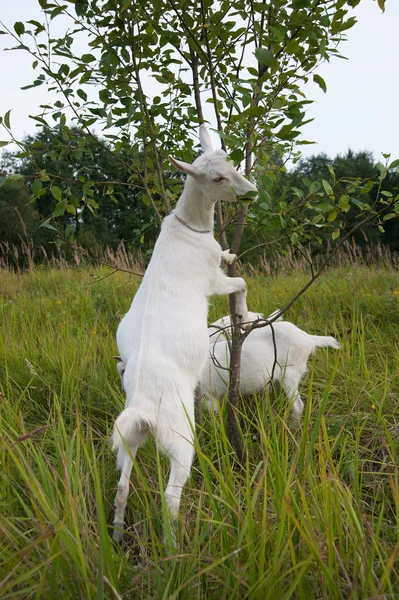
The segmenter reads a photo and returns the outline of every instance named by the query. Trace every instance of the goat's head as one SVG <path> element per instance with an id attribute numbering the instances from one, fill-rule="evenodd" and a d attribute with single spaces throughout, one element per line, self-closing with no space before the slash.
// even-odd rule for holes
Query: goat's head
<path id="1" fill-rule="evenodd" d="M 234 164 L 228 160 L 226 153 L 222 150 L 213 150 L 211 139 L 208 131 L 205 125 L 201 125 L 199 131 L 201 145 L 204 152 L 191 164 L 177 160 L 170 156 L 169 157 L 170 162 L 178 169 L 195 180 L 198 184 L 206 197 L 214 202 L 218 200 L 233 202 L 251 192 L 257 192 L 256 186 L 249 181 L 235 169 Z"/>

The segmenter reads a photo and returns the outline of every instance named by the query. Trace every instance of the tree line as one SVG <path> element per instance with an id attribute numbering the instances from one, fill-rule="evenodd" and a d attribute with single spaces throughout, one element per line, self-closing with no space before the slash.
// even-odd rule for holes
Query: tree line
<path id="1" fill-rule="evenodd" d="M 139 248 L 149 256 L 160 227 L 144 189 L 129 182 L 128 174 L 121 163 L 108 151 L 106 140 L 85 136 L 77 129 L 66 148 L 61 132 L 43 128 L 35 135 L 24 138 L 24 152 L 4 152 L 0 158 L 0 242 L 16 248 L 29 239 L 36 248 L 43 246 L 48 253 L 71 232 L 78 245 L 87 250 L 97 252 L 107 247 L 116 248 L 121 241 L 134 248 Z M 286 170 L 278 155 L 272 156 L 274 176 L 262 177 L 257 186 L 263 186 L 267 201 L 251 205 L 241 247 L 244 262 L 258 263 L 260 254 L 285 251 L 289 245 L 296 242 L 287 235 L 287 215 L 291 206 L 303 213 L 300 217 L 305 224 L 307 206 L 298 209 L 298 192 L 304 188 L 312 189 L 319 181 L 326 182 L 333 176 L 335 181 L 334 192 L 344 191 L 346 178 L 357 178 L 363 182 L 373 182 L 378 175 L 378 165 L 370 151 L 347 151 L 332 158 L 323 153 L 302 159 L 292 168 Z M 353 234 L 359 246 L 381 242 L 394 251 L 399 249 L 399 220 L 391 218 L 378 227 L 375 222 L 366 224 Z M 66 211 L 58 217 L 57 230 L 42 226 L 58 205 L 58 189 L 64 193 L 67 189 L 74 210 Z M 394 196 L 399 190 L 399 175 L 396 170 L 388 170 L 383 188 Z M 359 207 L 352 203 L 345 215 L 345 229 L 349 230 L 353 228 L 361 212 Z M 316 237 L 312 236 L 311 246 L 314 253 L 319 253 L 331 233 L 321 228 Z M 168 172 L 172 203 L 182 183 L 178 175 Z M 375 192 L 370 183 L 370 188 L 362 193 L 362 204 L 371 206 Z M 46 173 L 56 184 L 44 189 L 38 178 L 38 173 Z M 90 204 L 81 199 L 81 182 L 89 182 Z M 234 227 L 236 215 L 232 214 L 231 223 L 226 226 L 226 231 Z M 270 206 L 274 207 L 274 218 L 270 218 Z M 309 220 L 311 228 L 317 229 L 317 224 Z M 324 202 L 326 212 L 333 206 Z M 302 236 L 306 242 L 306 227 Z M 285 215 L 279 214 L 279 206 Z"/>

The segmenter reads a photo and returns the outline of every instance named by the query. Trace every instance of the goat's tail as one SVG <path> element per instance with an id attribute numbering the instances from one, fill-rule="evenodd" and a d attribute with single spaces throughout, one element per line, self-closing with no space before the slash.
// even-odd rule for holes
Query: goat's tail
<path id="1" fill-rule="evenodd" d="M 323 336 L 311 335 L 312 340 L 315 348 L 320 347 L 331 347 L 336 349 L 340 349 L 341 345 L 334 337 L 330 336 Z"/>
<path id="2" fill-rule="evenodd" d="M 112 445 L 114 451 L 126 445 L 131 448 L 140 445 L 139 441 L 149 429 L 149 425 L 138 413 L 137 408 L 129 407 L 120 413 L 115 422 L 112 437 Z"/>

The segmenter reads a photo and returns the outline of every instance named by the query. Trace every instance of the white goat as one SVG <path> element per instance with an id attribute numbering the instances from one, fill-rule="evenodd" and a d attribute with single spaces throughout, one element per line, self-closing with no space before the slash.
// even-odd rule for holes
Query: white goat
<path id="1" fill-rule="evenodd" d="M 241 364 L 240 393 L 246 395 L 258 393 L 270 386 L 273 372 L 273 383 L 278 383 L 285 391 L 293 409 L 292 416 L 300 419 L 303 411 L 303 403 L 300 397 L 298 388 L 303 375 L 307 372 L 306 365 L 309 356 L 319 347 L 332 347 L 339 350 L 340 345 L 332 336 L 318 336 L 308 334 L 290 322 L 285 321 L 280 317 L 270 326 L 254 330 L 244 342 L 242 350 Z M 230 353 L 228 342 L 231 337 L 231 325 L 230 316 L 226 316 L 211 324 L 208 329 L 210 343 L 208 361 L 202 373 L 200 381 L 201 391 L 211 402 L 214 409 L 218 410 L 218 400 L 227 391 L 228 381 L 228 368 L 230 361 Z M 117 367 L 123 390 L 125 365 L 119 360 Z M 261 313 L 248 312 L 249 321 L 264 319 Z M 268 318 L 273 317 L 279 311 L 275 311 Z"/>
<path id="2" fill-rule="evenodd" d="M 283 388 L 292 407 L 292 416 L 298 419 L 303 414 L 303 404 L 298 389 L 300 381 L 307 370 L 306 366 L 309 356 L 316 351 L 317 347 L 331 347 L 339 349 L 340 345 L 334 337 L 311 335 L 300 329 L 292 323 L 278 319 L 270 326 L 254 329 L 243 343 L 241 360 L 240 392 L 243 396 L 261 392 L 272 383 L 278 383 Z M 230 317 L 226 316 L 212 324 L 208 331 L 211 333 L 208 362 L 200 378 L 201 392 L 211 400 L 214 407 L 217 408 L 217 399 L 222 397 L 227 389 L 229 377 L 226 369 L 230 363 L 230 353 L 227 340 L 221 333 L 215 335 L 216 328 L 221 327 L 227 332 L 230 324 Z M 250 318 L 255 321 L 255 315 L 250 312 Z"/>
<path id="3" fill-rule="evenodd" d="M 122 472 L 115 501 L 114 540 L 120 540 L 122 533 L 133 458 L 151 431 L 161 449 L 169 456 L 171 467 L 165 498 L 171 516 L 175 517 L 178 512 L 182 490 L 190 472 L 193 456 L 194 392 L 208 357 L 209 341 L 207 329 L 208 298 L 213 295 L 237 293 L 237 317 L 244 325 L 248 320 L 245 281 L 239 277 L 229 279 L 220 268 L 221 258 L 231 262 L 236 257 L 223 250 L 213 236 L 214 203 L 218 200 L 233 202 L 250 192 L 256 192 L 256 187 L 237 172 L 222 150 L 214 151 L 207 128 L 203 124 L 200 128 L 200 140 L 204 153 L 191 165 L 169 157 L 172 164 L 187 176 L 182 194 L 173 213 L 165 218 L 150 261 L 141 285 L 134 298 L 130 309 L 120 323 L 117 333 L 117 342 L 120 356 L 125 367 L 123 382 L 126 393 L 126 407 L 116 420 L 113 435 L 113 447 L 118 450 L 117 463 Z"/>

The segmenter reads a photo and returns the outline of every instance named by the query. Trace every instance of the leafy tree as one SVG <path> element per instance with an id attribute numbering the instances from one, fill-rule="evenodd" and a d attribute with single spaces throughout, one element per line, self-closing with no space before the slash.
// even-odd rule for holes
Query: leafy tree
<path id="1" fill-rule="evenodd" d="M 4 154 L 0 163 L 0 170 L 4 172 L 17 172 L 25 177 L 26 183 L 35 194 L 34 205 L 42 221 L 57 213 L 62 186 L 68 195 L 69 203 L 66 212 L 62 203 L 59 217 L 58 228 L 69 231 L 73 229 L 77 241 L 88 248 L 94 244 L 100 247 L 116 245 L 120 240 L 140 239 L 142 229 L 151 229 L 153 219 L 153 211 L 141 201 L 142 190 L 126 184 L 126 173 L 120 164 L 108 150 L 106 144 L 98 139 L 87 136 L 79 129 L 71 128 L 69 142 L 66 147 L 60 132 L 43 128 L 34 136 L 28 136 L 23 142 L 25 150 L 22 154 Z M 80 179 L 86 180 L 86 192 L 89 196 L 89 202 L 85 203 L 77 200 L 81 190 Z M 43 186 L 41 172 L 55 183 L 50 187 Z M 149 245 L 154 240 L 154 234 L 146 237 Z"/>
<path id="2" fill-rule="evenodd" d="M 394 251 L 397 247 L 397 237 L 395 233 L 396 219 L 381 223 L 378 219 L 363 224 L 361 228 L 355 229 L 364 212 L 364 207 L 373 205 L 375 198 L 375 183 L 379 177 L 381 169 L 374 160 L 370 152 L 364 151 L 355 153 L 349 149 L 346 153 L 332 158 L 323 153 L 300 160 L 296 167 L 290 171 L 280 170 L 273 183 L 271 194 L 276 203 L 283 203 L 287 205 L 287 210 L 296 205 L 298 198 L 298 190 L 304 186 L 311 190 L 315 185 L 326 198 L 318 206 L 334 217 L 331 222 L 335 228 L 337 214 L 334 214 L 334 207 L 324 186 L 329 190 L 330 182 L 335 192 L 346 211 L 340 230 L 343 234 L 354 229 L 353 237 L 359 245 L 364 246 L 370 243 L 382 242 L 390 246 Z M 330 229 L 318 226 L 320 221 L 312 222 L 313 214 L 305 204 L 299 207 L 297 213 L 307 225 L 303 233 L 303 239 L 312 240 L 312 248 L 317 255 L 326 252 L 326 242 L 332 238 Z M 263 233 L 268 240 L 280 240 L 280 250 L 290 243 L 290 237 L 284 234 L 287 228 L 276 222 L 267 227 Z M 399 192 L 399 174 L 394 168 L 385 172 L 384 193 L 394 198 Z M 256 224 L 262 219 L 262 208 L 253 207 Z M 348 188 L 351 189 L 352 200 L 346 199 Z M 249 232 L 250 245 L 255 245 L 254 241 Z M 317 233 L 310 235 L 312 229 Z"/>
<path id="3" fill-rule="evenodd" d="M 218 3 L 202 1 L 191 6 L 185 1 L 78 0 L 61 4 L 47 0 L 38 0 L 47 19 L 14 24 L 14 31 L 4 27 L 18 42 L 18 46 L 31 54 L 37 75 L 31 86 L 46 85 L 60 93 L 60 99 L 52 105 L 45 105 L 41 114 L 33 117 L 38 123 L 51 130 L 58 128 L 63 146 L 57 150 L 60 159 L 76 136 L 68 123 L 72 119 L 83 129 L 85 138 L 91 134 L 90 127 L 102 128 L 116 158 L 125 171 L 125 181 L 144 190 L 143 201 L 150 204 L 160 220 L 173 206 L 181 187 L 165 180 L 165 159 L 169 153 L 178 151 L 184 160 L 192 160 L 195 150 L 193 135 L 199 123 L 210 117 L 215 120 L 223 145 L 236 163 L 243 162 L 247 175 L 254 173 L 261 183 L 263 176 L 272 177 L 275 167 L 270 159 L 277 151 L 280 156 L 293 153 L 295 144 L 301 144 L 300 128 L 306 121 L 306 107 L 309 101 L 303 96 L 302 85 L 311 77 L 325 90 L 327 85 L 317 72 L 319 64 L 339 54 L 338 46 L 357 19 L 348 12 L 361 0 L 278 0 L 256 3 L 245 0 Z M 58 203 L 53 212 L 54 218 L 78 208 L 68 185 L 60 186 L 44 175 L 41 182 L 55 191 Z M 80 174 L 78 202 L 95 209 L 90 192 L 92 177 Z M 49 33 L 51 21 L 61 16 L 70 17 L 71 27 L 61 38 L 53 39 Z M 239 225 L 234 235 L 233 245 L 238 248 L 247 210 L 244 205 L 236 220 Z M 87 39 L 87 51 L 77 53 L 75 40 Z M 217 208 L 218 225 L 230 217 Z M 3 125 L 10 132 L 10 112 L 3 118 Z M 261 186 L 261 202 L 267 206 L 267 195 Z M 226 245 L 226 236 L 221 232 L 221 242 Z"/>
<path id="4" fill-rule="evenodd" d="M 47 242 L 52 235 L 48 232 L 38 229 L 41 219 L 30 202 L 30 195 L 24 183 L 20 180 L 14 180 L 10 179 L 3 184 L 0 188 L 0 235 L 1 253 L 7 262 L 12 265 L 20 266 L 25 263 L 27 248 L 33 249 L 31 245 L 31 240 L 35 237 L 37 247 Z"/>
<path id="5" fill-rule="evenodd" d="M 350 178 L 371 183 L 366 185 L 361 196 L 362 202 L 369 206 L 373 205 L 375 192 L 373 183 L 378 177 L 380 171 L 370 152 L 366 151 L 355 153 L 349 149 L 346 154 L 338 155 L 333 159 L 328 158 L 324 153 L 305 160 L 301 160 L 298 166 L 289 177 L 291 188 L 303 185 L 304 177 L 313 182 L 317 180 L 328 180 L 331 176 L 331 168 L 334 173 L 336 182 L 335 191 L 344 194 L 347 180 Z M 366 224 L 353 234 L 357 243 L 364 247 L 367 243 L 382 241 L 389 244 L 390 238 L 384 235 L 375 222 Z M 351 203 L 345 215 L 345 221 L 343 225 L 343 231 L 350 231 L 355 227 L 361 213 L 361 206 Z M 389 193 L 395 194 L 399 193 L 399 178 L 396 172 L 387 172 L 384 184 L 384 190 Z M 322 229 L 319 235 L 324 242 L 327 237 Z M 291 193 L 290 201 L 294 200 Z"/>
<path id="6" fill-rule="evenodd" d="M 237 164 L 242 163 L 246 173 L 259 181 L 260 230 L 269 225 L 281 227 L 292 243 L 317 238 L 317 229 L 329 229 L 333 240 L 338 240 L 351 203 L 361 210 L 359 225 L 373 217 L 377 222 L 396 214 L 398 203 L 383 187 L 389 164 L 381 165 L 375 187 L 374 203 L 370 206 L 360 198 L 369 183 L 348 181 L 343 193 L 335 190 L 337 182 L 333 173 L 329 181 L 310 183 L 296 190 L 296 204 L 290 207 L 284 199 L 274 203 L 268 190 L 273 187 L 279 167 L 272 163 L 276 152 L 284 162 L 288 156 L 298 158 L 297 146 L 301 144 L 300 129 L 306 122 L 307 101 L 302 86 L 311 78 L 325 91 L 327 85 L 317 72 L 320 63 L 339 55 L 338 47 L 356 20 L 349 12 L 360 0 L 267 0 L 261 3 L 248 0 L 213 1 L 205 0 L 193 4 L 183 0 L 71 0 L 64 4 L 47 0 L 38 0 L 45 14 L 44 21 L 16 22 L 13 30 L 3 25 L 3 29 L 17 41 L 17 47 L 31 53 L 37 75 L 31 86 L 49 85 L 49 89 L 59 91 L 60 99 L 52 105 L 43 106 L 43 112 L 33 118 L 46 128 L 55 129 L 48 121 L 52 117 L 66 148 L 71 142 L 71 119 L 90 136 L 92 126 L 102 128 L 116 158 L 125 168 L 126 183 L 143 188 L 143 201 L 150 204 L 158 220 L 173 207 L 180 190 L 180 182 L 171 180 L 164 166 L 169 153 L 178 153 L 183 160 L 191 161 L 196 151 L 193 136 L 199 123 L 212 118 L 222 138 L 222 145 Z M 217 207 L 216 215 L 221 244 L 237 254 L 245 227 L 249 204 L 245 201 L 236 214 Z M 45 172 L 39 173 L 34 194 L 39 198 L 47 187 L 58 202 L 52 214 L 55 219 L 78 208 L 68 185 L 60 186 Z M 237 407 L 240 350 L 244 337 L 234 326 L 231 366 L 231 404 Z M 78 180 L 80 194 L 76 196 L 80 208 L 96 209 L 93 180 L 83 174 Z M 51 37 L 50 22 L 62 15 L 70 18 L 71 28 L 57 40 Z M 75 42 L 78 37 L 88 41 L 87 51 L 77 52 Z M 233 220 L 235 225 L 228 245 L 225 228 Z M 10 111 L 1 122 L 11 135 Z M 235 316 L 234 297 L 231 297 L 231 313 Z M 213 114 L 211 118 L 205 108 L 209 102 Z M 384 11 L 384 0 L 378 0 L 378 5 Z M 234 275 L 234 264 L 228 271 Z"/>

